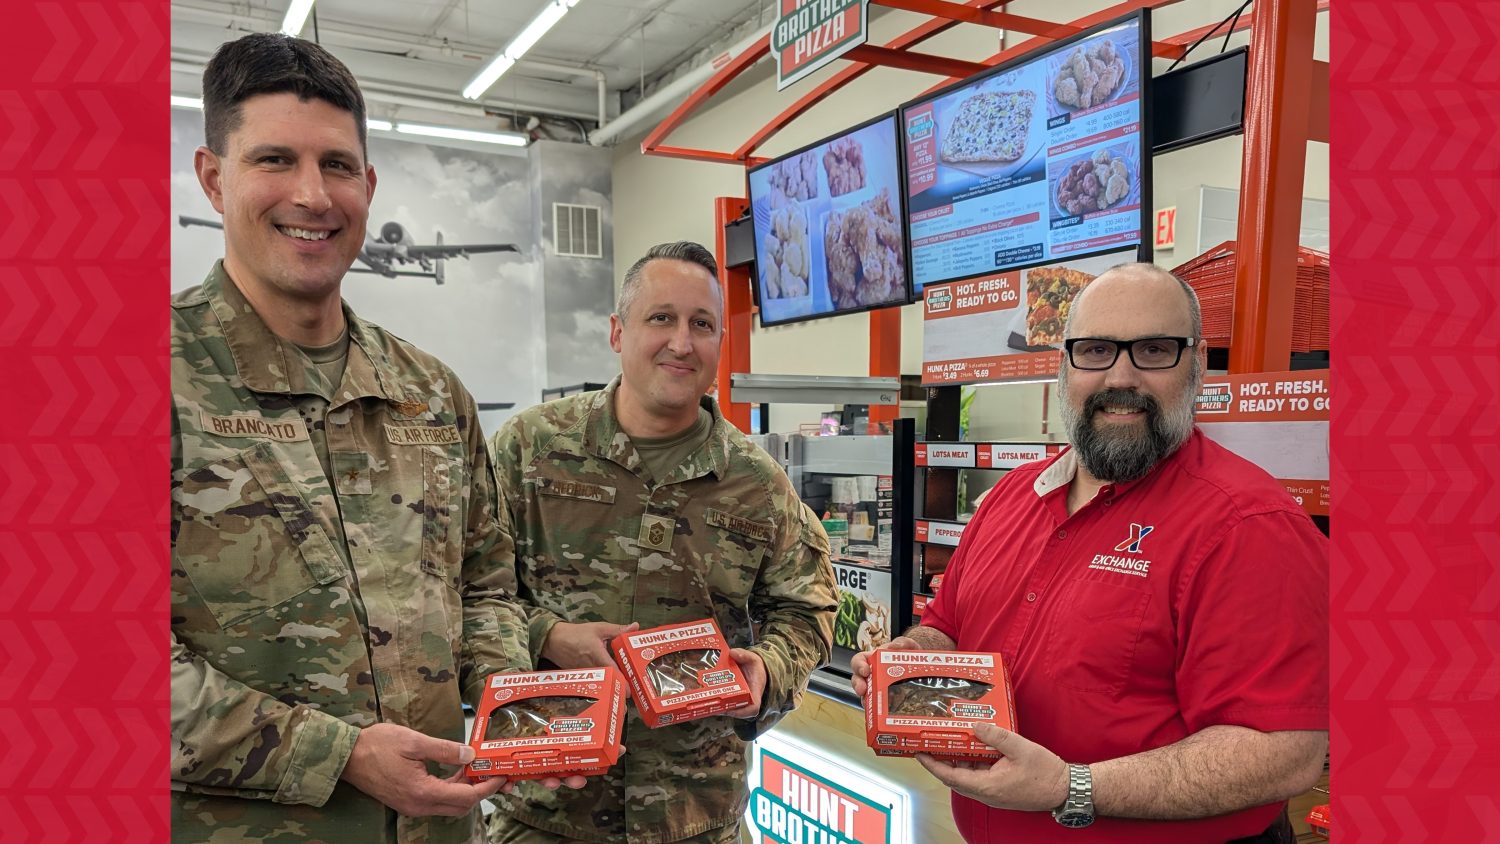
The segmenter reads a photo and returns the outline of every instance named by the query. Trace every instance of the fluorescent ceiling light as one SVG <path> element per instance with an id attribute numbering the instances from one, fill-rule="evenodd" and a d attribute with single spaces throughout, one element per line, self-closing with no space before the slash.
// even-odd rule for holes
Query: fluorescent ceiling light
<path id="1" fill-rule="evenodd" d="M 526 146 L 528 141 L 525 135 L 513 133 L 496 133 L 467 130 L 448 127 L 403 123 L 396 124 L 395 130 L 400 133 L 472 141 L 484 143 L 492 143 L 516 146 Z"/>
<path id="2" fill-rule="evenodd" d="M 281 33 L 293 36 L 299 35 L 312 8 L 314 0 L 292 0 L 285 15 L 280 31 Z"/>
<path id="3" fill-rule="evenodd" d="M 176 95 L 172 95 L 170 99 L 172 107 L 188 109 L 203 109 L 203 100 L 200 98 Z"/>
<path id="4" fill-rule="evenodd" d="M 490 61 L 463 90 L 463 96 L 468 99 L 478 99 L 561 19 L 580 0 L 548 0 L 548 2 L 518 35 Z"/>
<path id="5" fill-rule="evenodd" d="M 373 130 L 390 131 L 394 128 L 393 124 L 389 121 L 371 118 L 367 118 L 367 128 Z"/>

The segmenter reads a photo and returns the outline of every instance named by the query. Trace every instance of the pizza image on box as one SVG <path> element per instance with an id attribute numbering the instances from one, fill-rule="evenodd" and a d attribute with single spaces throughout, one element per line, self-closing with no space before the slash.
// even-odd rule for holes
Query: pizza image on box
<path id="1" fill-rule="evenodd" d="M 1063 341 L 1063 332 L 1073 297 L 1096 277 L 1091 274 L 1064 267 L 1038 267 L 1027 272 L 1027 344 L 1033 346 L 1055 345 Z"/>
<path id="2" fill-rule="evenodd" d="M 961 104 L 941 144 L 940 157 L 944 162 L 1009 162 L 1019 160 L 1025 151 L 1031 126 L 1036 93 L 1026 90 L 982 92 L 971 95 Z"/>

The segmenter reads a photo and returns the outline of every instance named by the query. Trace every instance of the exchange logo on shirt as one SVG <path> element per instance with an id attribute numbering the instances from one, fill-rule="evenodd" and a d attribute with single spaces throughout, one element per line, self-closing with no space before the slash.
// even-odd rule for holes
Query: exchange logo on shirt
<path id="1" fill-rule="evenodd" d="M 1121 556 L 1110 554 L 1095 554 L 1088 568 L 1141 577 L 1148 577 L 1151 561 L 1137 556 Z M 1142 542 L 1156 527 L 1131 523 L 1128 537 L 1114 547 L 1114 551 L 1134 555 L 1140 554 Z"/>

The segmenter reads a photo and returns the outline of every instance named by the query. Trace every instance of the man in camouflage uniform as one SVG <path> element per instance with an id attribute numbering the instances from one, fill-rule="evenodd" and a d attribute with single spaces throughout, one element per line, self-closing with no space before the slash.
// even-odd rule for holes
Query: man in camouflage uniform
<path id="1" fill-rule="evenodd" d="M 632 705 L 623 742 L 630 750 L 618 765 L 577 792 L 544 792 L 526 784 L 499 798 L 500 811 L 491 816 L 490 842 L 733 842 L 747 802 L 746 744 L 797 705 L 810 672 L 829 658 L 836 599 L 826 534 L 778 465 L 723 418 L 714 400 L 703 394 L 715 376 L 722 334 L 723 307 L 713 256 L 696 243 L 658 245 L 627 272 L 611 327 L 611 346 L 621 356 L 622 375 L 605 389 L 544 404 L 511 418 L 490 442 L 499 482 L 515 530 L 521 601 L 529 608 L 531 653 L 537 662 L 569 668 L 609 664 L 605 642 L 620 631 L 715 618 L 756 696 L 749 706 L 726 715 L 648 730 Z"/>
<path id="2" fill-rule="evenodd" d="M 471 397 L 442 363 L 341 306 L 340 283 L 362 244 L 375 175 L 365 161 L 364 105 L 349 70 L 319 47 L 298 39 L 261 33 L 224 45 L 209 64 L 204 77 L 206 142 L 194 156 L 200 183 L 224 219 L 226 251 L 202 285 L 175 296 L 172 303 L 172 824 L 174 841 L 465 842 L 480 834 L 479 802 L 504 784 L 444 780 L 468 757 L 459 698 L 475 699 L 488 672 L 528 666 L 525 619 L 515 604 L 510 535 L 497 517 L 493 476 Z"/>

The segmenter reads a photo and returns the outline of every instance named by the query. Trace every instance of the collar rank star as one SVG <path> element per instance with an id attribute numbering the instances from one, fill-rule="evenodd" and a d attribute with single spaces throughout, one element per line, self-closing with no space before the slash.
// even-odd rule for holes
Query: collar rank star
<path id="1" fill-rule="evenodd" d="M 1141 541 L 1154 530 L 1155 526 L 1143 526 L 1139 524 L 1131 523 L 1129 537 L 1115 547 L 1114 551 L 1136 554 L 1141 553 Z"/>
<path id="2" fill-rule="evenodd" d="M 675 525 L 675 520 L 667 517 L 645 514 L 642 518 L 638 538 L 640 544 L 654 550 L 663 551 L 670 551 Z"/>

